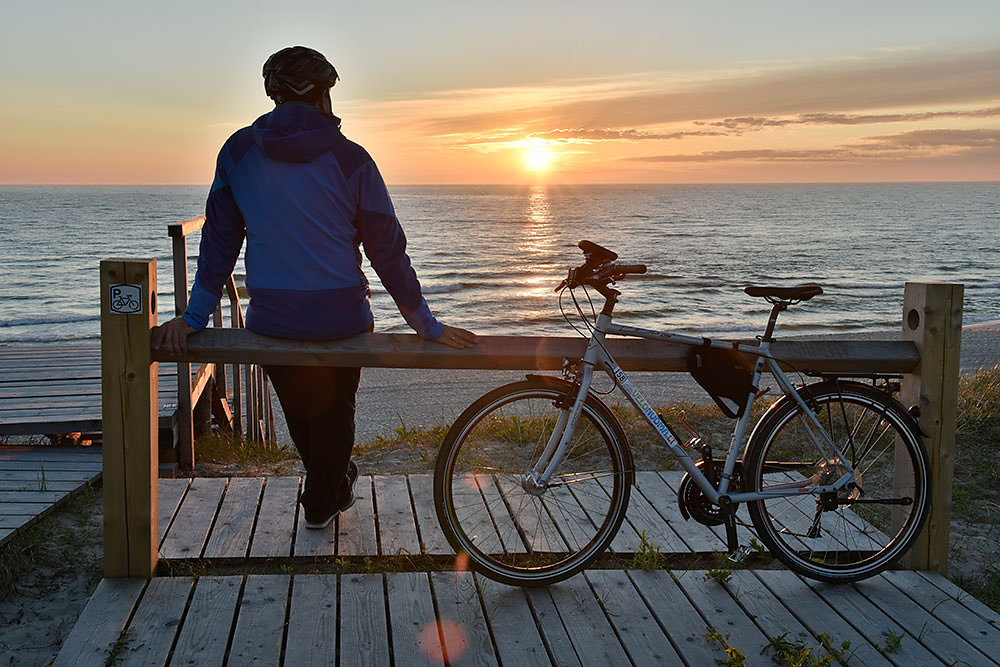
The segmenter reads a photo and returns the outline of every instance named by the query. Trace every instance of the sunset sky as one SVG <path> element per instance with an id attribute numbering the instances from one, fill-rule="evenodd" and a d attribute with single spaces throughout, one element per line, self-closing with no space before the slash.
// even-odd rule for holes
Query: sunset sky
<path id="1" fill-rule="evenodd" d="M 630 2 L 313 2 L 176 2 L 5 0 L 0 15 L 3 97 L 0 118 L 0 183 L 208 184 L 217 151 L 229 134 L 270 110 L 259 71 L 267 55 L 287 45 L 304 44 L 326 53 L 343 78 L 333 91 L 334 112 L 343 118 L 343 132 L 369 149 L 390 184 L 477 183 L 608 183 L 1000 180 L 1000 3 L 995 0 L 788 2 Z"/>

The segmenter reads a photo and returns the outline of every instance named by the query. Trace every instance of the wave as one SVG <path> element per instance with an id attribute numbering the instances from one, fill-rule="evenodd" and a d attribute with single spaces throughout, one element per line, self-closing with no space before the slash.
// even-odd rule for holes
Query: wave
<path id="1" fill-rule="evenodd" d="M 30 326 L 54 324 L 69 324 L 85 322 L 99 321 L 99 316 L 96 315 L 92 316 L 69 316 L 54 318 L 28 318 L 0 321 L 0 328 L 6 328 L 20 326 Z"/>

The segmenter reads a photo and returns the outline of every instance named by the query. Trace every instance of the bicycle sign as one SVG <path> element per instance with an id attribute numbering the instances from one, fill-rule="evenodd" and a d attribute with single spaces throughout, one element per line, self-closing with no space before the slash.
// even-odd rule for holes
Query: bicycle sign
<path id="1" fill-rule="evenodd" d="M 142 314 L 142 296 L 141 285 L 129 284 L 118 284 L 110 286 L 110 310 L 112 314 Z"/>

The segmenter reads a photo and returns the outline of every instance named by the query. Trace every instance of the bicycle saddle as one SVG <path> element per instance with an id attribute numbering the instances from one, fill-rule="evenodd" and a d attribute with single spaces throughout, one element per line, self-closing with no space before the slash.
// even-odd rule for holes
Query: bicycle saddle
<path id="1" fill-rule="evenodd" d="M 783 301 L 792 301 L 796 302 L 809 300 L 813 297 L 823 293 L 822 287 L 815 285 L 803 285 L 794 287 L 756 286 L 749 286 L 744 289 L 745 293 L 753 297 L 762 297 L 770 300 L 773 299 Z"/>

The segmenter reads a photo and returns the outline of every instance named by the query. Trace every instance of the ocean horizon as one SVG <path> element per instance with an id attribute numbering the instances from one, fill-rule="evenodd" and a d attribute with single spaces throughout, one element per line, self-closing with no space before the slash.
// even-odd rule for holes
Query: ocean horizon
<path id="1" fill-rule="evenodd" d="M 600 185 L 398 185 L 389 187 L 427 300 L 440 320 L 487 334 L 574 335 L 561 316 L 554 286 L 583 258 L 575 244 L 585 238 L 615 250 L 622 261 L 648 264 L 648 274 L 622 283 L 618 319 L 625 325 L 738 336 L 759 333 L 766 318 L 766 305 L 741 293 L 744 285 L 819 283 L 825 294 L 781 316 L 785 335 L 899 329 L 905 281 L 940 280 L 966 284 L 965 323 L 1000 321 L 1000 182 L 963 182 Z M 154 257 L 158 262 L 162 322 L 172 315 L 173 292 L 170 247 L 165 225 L 202 214 L 208 185 L 167 186 L 1 185 L 0 224 L 5 270 L 0 273 L 0 344 L 50 343 L 71 340 L 97 340 L 99 332 L 97 265 L 102 258 L 120 256 Z M 378 331 L 409 332 L 373 270 L 366 265 Z M 189 278 L 193 280 L 199 234 L 189 239 Z M 242 257 L 235 268 L 238 281 L 246 277 Z"/>

